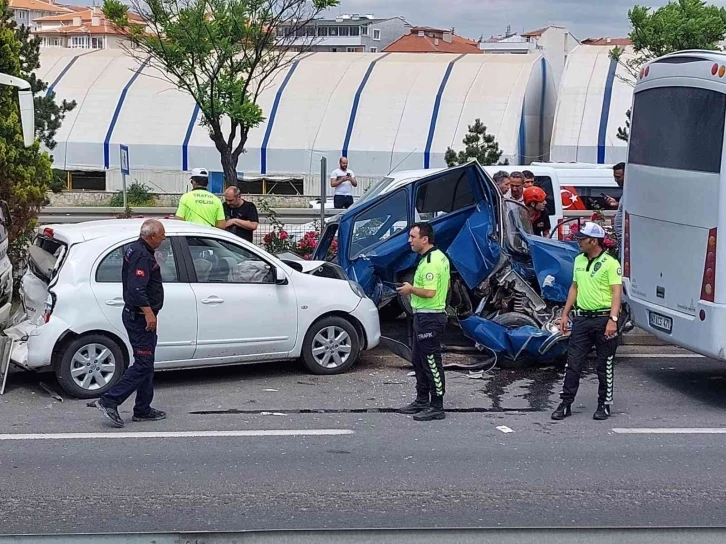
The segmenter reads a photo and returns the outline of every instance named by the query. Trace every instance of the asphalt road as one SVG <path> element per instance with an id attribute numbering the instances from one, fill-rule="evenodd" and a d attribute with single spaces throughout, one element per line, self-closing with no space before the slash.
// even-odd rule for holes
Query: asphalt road
<path id="1" fill-rule="evenodd" d="M 691 434 L 695 430 L 726 431 L 726 366 L 669 347 L 623 348 L 616 369 L 616 402 L 612 419 L 603 423 L 591 420 L 596 406 L 596 379 L 592 373 L 583 380 L 572 419 L 553 423 L 548 416 L 556 404 L 562 370 L 553 367 L 519 371 L 494 370 L 476 378 L 460 372 L 447 372 L 447 420 L 421 424 L 391 411 L 410 400 L 414 386 L 407 363 L 378 351 L 368 355 L 349 375 L 328 377 L 310 376 L 291 363 L 157 374 L 155 405 L 169 412 L 169 420 L 156 423 L 131 423 L 130 405 L 121 410 L 128 423 L 123 432 L 150 433 L 137 438 L 107 427 L 98 412 L 79 400 L 54 401 L 39 385 L 40 380 L 57 389 L 52 378 L 13 373 L 0 403 L 0 533 L 33 533 L 401 527 L 535 527 L 722 525 L 726 522 L 726 434 Z M 627 434 L 634 429 L 680 429 L 690 434 Z"/>

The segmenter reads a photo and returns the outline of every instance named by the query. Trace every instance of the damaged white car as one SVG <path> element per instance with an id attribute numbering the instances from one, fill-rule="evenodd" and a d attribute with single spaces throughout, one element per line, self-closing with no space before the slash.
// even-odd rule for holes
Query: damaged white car
<path id="1" fill-rule="evenodd" d="M 155 254 L 161 268 L 166 300 L 159 316 L 156 368 L 160 370 L 285 360 L 301 358 L 311 373 L 338 374 L 352 367 L 362 350 L 373 349 L 381 340 L 377 307 L 355 282 L 349 281 L 341 268 L 330 263 L 285 259 L 281 260 L 223 230 L 173 220 L 164 222 L 168 238 Z M 21 299 L 25 312 L 24 319 L 4 332 L 15 340 L 10 361 L 25 369 L 52 369 L 66 393 L 79 398 L 98 397 L 115 384 L 130 361 L 130 345 L 120 317 L 123 306 L 121 273 L 124 249 L 136 240 L 143 220 L 131 219 L 48 226 L 39 233 L 29 251 L 29 268 L 22 281 Z"/>

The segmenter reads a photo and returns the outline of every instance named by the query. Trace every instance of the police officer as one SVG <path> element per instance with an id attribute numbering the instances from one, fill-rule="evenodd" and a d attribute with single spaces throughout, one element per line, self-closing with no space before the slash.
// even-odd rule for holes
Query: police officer
<path id="1" fill-rule="evenodd" d="M 226 228 L 226 223 L 224 211 L 221 200 L 207 190 L 209 179 L 209 174 L 207 170 L 203 168 L 196 168 L 192 170 L 191 180 L 192 190 L 181 197 L 176 214 L 177 218 L 196 224 L 205 225 L 222 229 Z"/>
<path id="2" fill-rule="evenodd" d="M 571 415 L 571 405 L 574 401 L 579 385 L 579 381 L 588 353 L 594 344 L 596 351 L 596 369 L 599 381 L 598 407 L 592 418 L 605 421 L 610 415 L 610 406 L 613 400 L 613 361 L 618 343 L 617 328 L 622 292 L 622 272 L 619 262 L 606 251 L 603 244 L 606 232 L 596 223 L 588 222 L 575 236 L 582 252 L 575 260 L 573 282 L 561 317 L 561 329 L 564 333 L 568 329 L 569 313 L 575 307 L 572 331 L 570 339 L 565 379 L 560 404 L 550 417 L 555 420 L 560 420 Z"/>
<path id="3" fill-rule="evenodd" d="M 152 408 L 153 390 L 154 356 L 157 343 L 157 315 L 162 307 L 164 295 L 160 268 L 154 256 L 154 251 L 165 241 L 165 228 L 159 220 L 149 219 L 142 224 L 139 240 L 129 246 L 125 253 L 122 268 L 123 297 L 125 304 L 122 313 L 123 324 L 126 329 L 133 352 L 134 362 L 126 371 L 121 380 L 97 401 L 95 405 L 111 423 L 115 427 L 121 428 L 125 425 L 116 409 L 136 390 L 136 396 L 132 421 L 154 421 L 167 418 L 165 412 Z"/>
<path id="4" fill-rule="evenodd" d="M 450 279 L 450 264 L 445 254 L 434 246 L 434 231 L 430 224 L 422 222 L 414 224 L 410 231 L 409 243 L 413 251 L 421 256 L 415 273 L 413 286 L 405 282 L 397 291 L 403 295 L 411 295 L 411 304 L 414 315 L 413 365 L 415 370 L 417 396 L 415 401 L 398 411 L 403 414 L 414 414 L 414 420 L 425 421 L 444 419 L 443 398 L 445 391 L 445 380 L 441 354 L 441 340 L 446 328 L 447 319 L 445 311 Z"/>

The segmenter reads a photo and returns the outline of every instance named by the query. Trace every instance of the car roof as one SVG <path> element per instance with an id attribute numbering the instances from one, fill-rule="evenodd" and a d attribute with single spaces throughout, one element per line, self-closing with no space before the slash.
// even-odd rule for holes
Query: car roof
<path id="1" fill-rule="evenodd" d="M 441 171 L 446 170 L 446 168 L 434 168 L 432 169 L 427 169 L 413 170 L 401 171 L 389 174 L 390 175 L 384 176 L 390 178 L 397 180 L 403 179 L 418 178 L 422 178 L 427 176 L 432 175 Z"/>
<path id="2" fill-rule="evenodd" d="M 46 229 L 52 229 L 54 236 L 60 240 L 69 244 L 74 244 L 110 236 L 121 238 L 129 236 L 138 236 L 142 225 L 149 218 L 134 218 L 130 219 L 113 219 L 90 221 L 72 224 L 50 224 L 41 226 L 38 231 L 42 232 Z M 198 234 L 207 231 L 221 233 L 221 229 L 190 223 L 185 221 L 170 219 L 158 219 L 164 226 L 167 234 Z"/>

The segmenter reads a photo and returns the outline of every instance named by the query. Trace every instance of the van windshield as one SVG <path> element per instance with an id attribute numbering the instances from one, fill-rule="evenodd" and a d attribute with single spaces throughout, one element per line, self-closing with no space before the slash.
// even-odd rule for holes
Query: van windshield
<path id="1" fill-rule="evenodd" d="M 379 180 L 367 190 L 363 196 L 354 203 L 351 207 L 352 208 L 359 206 L 360 204 L 368 201 L 374 198 L 383 193 L 386 189 L 395 179 L 391 177 L 384 177 Z"/>
<path id="2" fill-rule="evenodd" d="M 66 245 L 54 239 L 40 235 L 39 234 L 35 239 L 33 245 L 29 247 L 28 254 L 28 266 L 35 275 L 47 283 L 51 281 L 57 272 L 58 266 L 65 254 Z"/>

